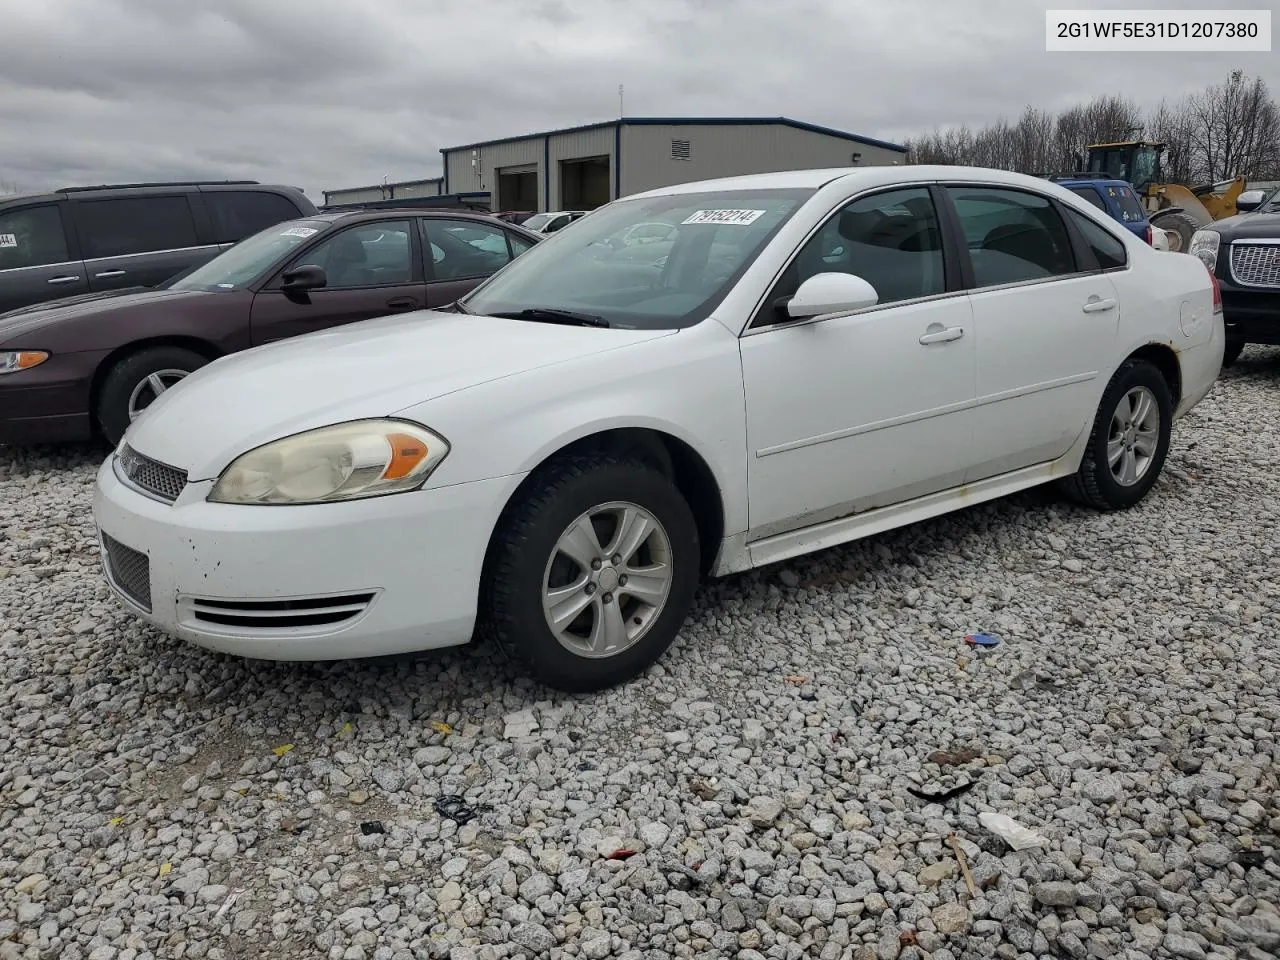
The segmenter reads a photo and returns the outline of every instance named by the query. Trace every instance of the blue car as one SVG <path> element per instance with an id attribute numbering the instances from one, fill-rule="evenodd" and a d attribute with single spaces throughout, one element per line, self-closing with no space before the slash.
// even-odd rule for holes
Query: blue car
<path id="1" fill-rule="evenodd" d="M 1130 184 L 1123 180 L 1083 178 L 1055 177 L 1052 181 L 1075 193 L 1123 225 L 1148 244 L 1153 244 L 1155 232 L 1145 210 Z"/>

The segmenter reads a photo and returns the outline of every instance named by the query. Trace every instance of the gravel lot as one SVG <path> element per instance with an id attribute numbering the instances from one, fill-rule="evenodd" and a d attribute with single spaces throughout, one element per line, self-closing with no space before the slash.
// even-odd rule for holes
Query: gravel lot
<path id="1" fill-rule="evenodd" d="M 816 958 L 1108 957 L 1274 958 L 1280 950 L 1280 556 L 1280 350 L 1253 348 L 1177 431 L 1166 475 L 1142 507 L 1117 517 L 1073 509 L 1037 492 L 706 588 L 688 630 L 659 669 L 625 689 L 581 700 L 555 697 L 512 674 L 487 647 L 404 660 L 316 666 L 249 663 L 180 646 L 142 627 L 115 605 L 100 579 L 90 513 L 92 477 L 103 450 L 0 452 L 0 959 L 300 958 L 491 960 L 514 956 Z M 981 811 L 1004 812 L 1047 837 L 1048 847 L 1013 852 L 978 823 Z M 437 812 L 437 798 L 455 793 L 477 808 L 462 826 Z M 996 632 L 1004 642 L 979 657 L 962 639 L 975 629 Z M 946 836 L 954 830 L 977 892 L 971 896 Z M 939 803 L 915 795 L 968 783 L 973 789 Z"/>

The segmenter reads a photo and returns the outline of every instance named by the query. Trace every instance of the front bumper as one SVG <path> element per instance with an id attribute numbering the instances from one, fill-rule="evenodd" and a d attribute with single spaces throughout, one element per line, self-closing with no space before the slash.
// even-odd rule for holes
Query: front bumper
<path id="1" fill-rule="evenodd" d="M 1280 344 L 1280 290 L 1264 290 L 1242 287 L 1230 282 L 1220 280 L 1227 340 L 1263 344 Z"/>
<path id="2" fill-rule="evenodd" d="M 71 442 L 92 439 L 94 430 L 91 412 L 91 383 L 98 364 L 106 353 L 93 351 L 78 353 L 56 353 L 44 363 L 27 370 L 0 375 L 0 444 L 26 444 Z M 16 345 L 3 349 L 18 349 Z"/>
<path id="3" fill-rule="evenodd" d="M 94 504 L 106 578 L 127 608 L 167 633 L 205 648 L 256 659 L 324 661 L 405 653 L 466 643 L 473 634 L 482 564 L 490 533 L 505 502 L 523 477 L 507 477 L 352 502 L 303 506 L 243 506 L 207 503 L 212 481 L 191 482 L 172 505 L 141 493 L 117 476 L 114 454 L 99 469 Z"/>

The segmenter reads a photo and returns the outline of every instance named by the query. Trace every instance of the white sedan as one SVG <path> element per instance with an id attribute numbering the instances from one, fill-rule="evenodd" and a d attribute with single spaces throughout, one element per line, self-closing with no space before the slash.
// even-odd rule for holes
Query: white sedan
<path id="1" fill-rule="evenodd" d="M 136 614 L 187 642 L 256 659 L 326 660 L 410 652 L 493 637 L 547 684 L 566 691 L 593 691 L 634 677 L 665 652 L 686 619 L 698 581 L 788 559 L 1048 482 L 1095 509 L 1126 509 L 1144 498 L 1161 473 L 1174 421 L 1207 395 L 1219 373 L 1225 340 L 1216 283 L 1198 258 L 1157 252 L 1073 194 L 1042 179 L 977 168 L 897 166 L 776 173 L 667 187 L 613 202 L 536 246 L 449 309 L 368 321 L 224 357 L 186 378 L 139 417 L 99 473 L 94 507 L 109 583 Z M 670 248 L 654 262 L 621 256 L 614 241 L 640 222 L 671 225 Z"/>

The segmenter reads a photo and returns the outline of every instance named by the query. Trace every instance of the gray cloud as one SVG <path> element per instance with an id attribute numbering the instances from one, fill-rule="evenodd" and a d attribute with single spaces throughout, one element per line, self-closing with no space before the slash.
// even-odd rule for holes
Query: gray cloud
<path id="1" fill-rule="evenodd" d="M 0 23 L 0 180 L 33 189 L 75 183 L 205 176 L 283 181 L 305 187 L 312 196 L 336 186 L 437 175 L 443 146 L 607 119 L 618 114 L 617 85 L 625 84 L 626 112 L 633 115 L 785 115 L 897 141 L 933 127 L 1015 117 L 1027 103 L 1057 109 L 1102 93 L 1120 92 L 1147 106 L 1221 80 L 1236 66 L 1267 80 L 1280 95 L 1280 58 L 1272 54 L 1049 54 L 1043 49 L 1046 7 L 1129 8 L 1132 0 L 1095 0 L 1082 4 L 995 0 L 476 0 L 220 0 L 204 5 L 145 0 L 7 0 Z M 1231 0 L 1161 0 L 1165 8 L 1237 7 Z"/>

